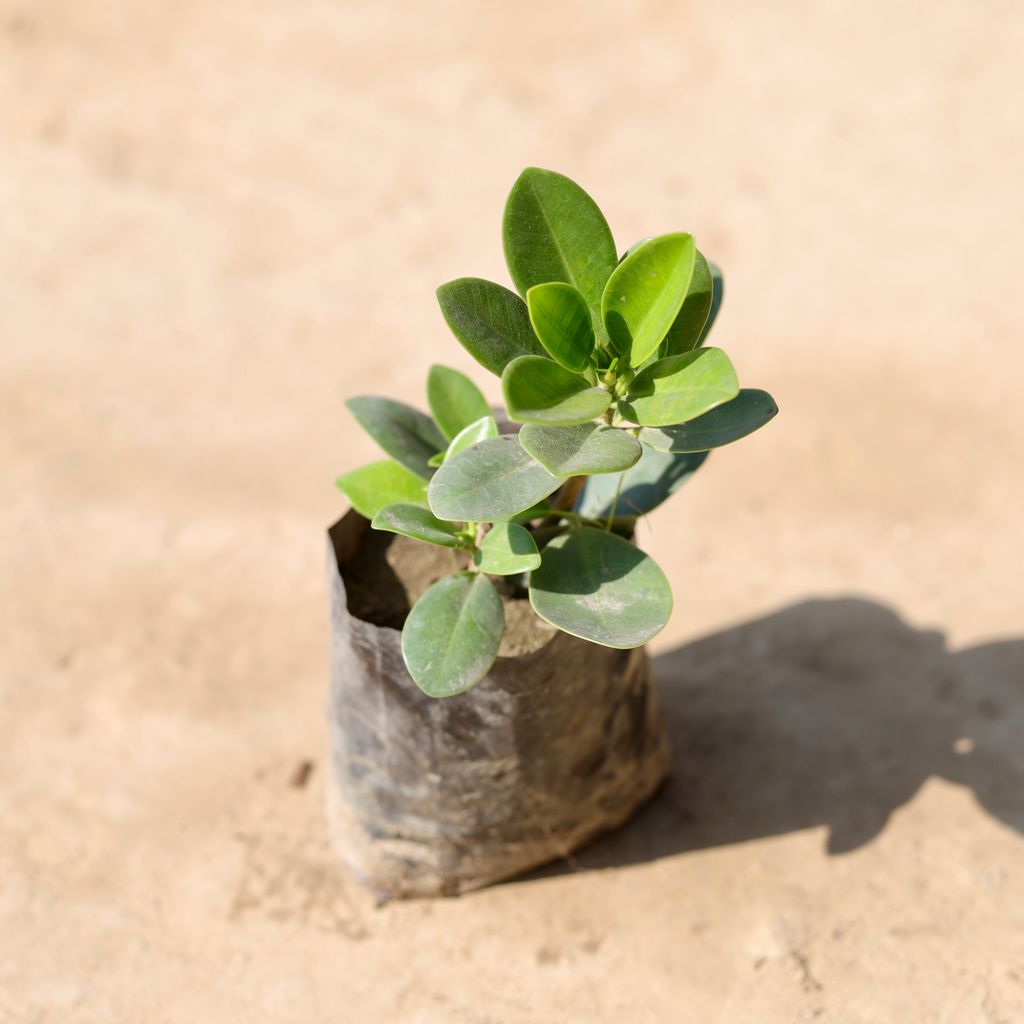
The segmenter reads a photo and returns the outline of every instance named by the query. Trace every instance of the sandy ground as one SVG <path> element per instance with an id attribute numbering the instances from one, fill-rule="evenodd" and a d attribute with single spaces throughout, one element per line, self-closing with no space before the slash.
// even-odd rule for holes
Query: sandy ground
<path id="1" fill-rule="evenodd" d="M 480 1024 L 790 1024 L 1015 1024 L 1024 1020 L 1024 431 L 1020 229 L 1024 219 L 1024 10 L 1019 3 L 351 3 L 340 0 L 0 0 L 0 607 L 0 1020 L 5 1024 L 166 1022 Z M 505 191 L 527 163 L 565 170 L 597 196 L 623 245 L 660 230 L 689 229 L 727 273 L 727 299 L 716 333 L 747 383 L 772 390 L 783 412 L 768 430 L 713 459 L 676 502 L 653 516 L 642 537 L 676 584 L 677 612 L 654 650 L 676 750 L 673 781 L 631 827 L 538 876 L 457 900 L 374 907 L 334 864 L 323 838 L 325 631 L 322 530 L 342 508 L 332 478 L 373 454 L 342 408 L 343 397 L 370 389 L 418 402 L 430 361 L 471 367 L 435 310 L 433 287 L 465 273 L 503 279 L 498 226 Z"/>

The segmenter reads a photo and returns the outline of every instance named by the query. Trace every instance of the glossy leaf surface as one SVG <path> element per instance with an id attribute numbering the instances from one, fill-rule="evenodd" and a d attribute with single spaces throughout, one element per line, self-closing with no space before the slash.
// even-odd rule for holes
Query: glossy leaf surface
<path id="1" fill-rule="evenodd" d="M 703 255 L 698 250 L 695 254 L 693 274 L 686 297 L 659 350 L 662 357 L 684 353 L 696 347 L 709 317 L 713 298 L 713 279 L 709 264 Z"/>
<path id="2" fill-rule="evenodd" d="M 720 268 L 715 263 L 709 263 L 713 289 L 711 306 L 709 314 L 697 344 L 697 348 L 703 345 L 717 318 L 724 296 L 724 277 Z"/>
<path id="3" fill-rule="evenodd" d="M 641 458 L 642 448 L 635 437 L 623 430 L 604 425 L 589 423 L 570 427 L 552 427 L 527 424 L 519 432 L 521 446 L 550 472 L 559 477 L 620 472 L 634 465 Z"/>
<path id="4" fill-rule="evenodd" d="M 448 443 L 429 416 L 405 404 L 388 398 L 372 396 L 358 396 L 350 399 L 345 403 L 361 426 L 388 455 L 419 476 L 429 479 L 433 473 L 428 461 L 436 453 L 445 449 Z"/>
<path id="5" fill-rule="evenodd" d="M 625 398 L 619 404 L 619 412 L 624 418 L 644 426 L 664 426 L 688 421 L 736 397 L 739 387 L 735 372 L 726 354 L 718 348 L 702 348 L 653 362 L 635 377 Z"/>
<path id="6" fill-rule="evenodd" d="M 628 516 L 637 517 L 649 513 L 678 490 L 703 463 L 708 453 L 686 454 L 661 453 L 643 445 L 643 453 L 639 461 L 623 475 L 617 503 L 615 497 L 619 482 L 619 474 L 588 477 L 576 506 L 576 511 L 589 518 L 604 519 L 610 514 L 614 505 L 616 517 Z"/>
<path id="7" fill-rule="evenodd" d="M 645 426 L 638 435 L 644 443 L 660 452 L 699 452 L 726 445 L 749 435 L 771 420 L 778 413 L 778 406 L 767 392 L 756 389 L 742 389 L 735 398 L 686 423 L 658 428 Z"/>
<path id="8" fill-rule="evenodd" d="M 501 522 L 495 524 L 484 537 L 474 558 L 475 563 L 482 572 L 498 575 L 512 575 L 532 570 L 541 564 L 541 557 L 531 534 L 523 526 L 513 523 Z"/>
<path id="9" fill-rule="evenodd" d="M 427 381 L 428 404 L 435 422 L 449 442 L 468 425 L 491 413 L 489 404 L 470 378 L 458 371 L 435 363 L 429 370 Z"/>
<path id="10" fill-rule="evenodd" d="M 544 350 L 534 334 L 526 304 L 518 295 L 498 284 L 478 278 L 461 278 L 442 285 L 437 291 L 437 297 L 446 322 L 465 349 L 486 369 L 499 376 L 511 360 L 524 354 L 544 355 Z"/>
<path id="11" fill-rule="evenodd" d="M 433 697 L 446 697 L 465 692 L 485 676 L 496 658 L 504 629 L 504 612 L 501 600 L 490 580 L 483 574 L 460 573 L 440 580 L 432 585 L 415 604 L 402 629 L 402 654 L 410 674 L 421 690 Z"/>
<path id="12" fill-rule="evenodd" d="M 535 285 L 558 281 L 573 285 L 581 293 L 592 312 L 598 315 L 603 288 L 616 264 L 616 249 L 609 226 L 597 205 L 585 191 L 568 178 L 558 173 L 537 168 L 526 168 L 514 184 L 506 204 L 503 221 L 503 237 L 506 260 L 513 282 L 523 296 Z"/>
<path id="13" fill-rule="evenodd" d="M 371 521 L 384 506 L 396 503 L 411 503 L 427 506 L 427 482 L 398 463 L 389 459 L 375 462 L 358 468 L 343 475 L 336 480 L 336 485 L 358 512 Z"/>
<path id="14" fill-rule="evenodd" d="M 611 396 L 605 389 L 592 386 L 587 380 L 546 358 L 525 355 L 513 361 L 506 368 L 502 376 L 502 384 L 506 407 L 510 418 L 519 422 L 555 425 L 572 425 L 587 422 L 602 414 L 611 403 Z"/>
<path id="15" fill-rule="evenodd" d="M 489 411 L 485 416 L 468 425 L 453 438 L 446 453 L 446 459 L 482 440 L 497 437 L 499 433 L 498 425 Z"/>
<path id="16" fill-rule="evenodd" d="M 679 312 L 687 293 L 693 272 L 696 251 L 692 236 L 684 232 L 656 237 L 637 246 L 615 269 L 607 283 L 601 301 L 602 317 L 613 347 L 629 366 L 637 367 L 657 350 Z"/>
<path id="17" fill-rule="evenodd" d="M 570 371 L 581 372 L 590 365 L 595 339 L 591 314 L 581 293 L 572 286 L 561 282 L 550 282 L 532 287 L 526 295 L 531 322 L 537 336 L 548 353 L 561 365 Z"/>
<path id="18" fill-rule="evenodd" d="M 567 633 L 608 647 L 629 648 L 640 646 L 654 637 L 668 621 L 672 608 L 672 593 L 663 572 L 651 558 L 625 539 L 604 531 L 586 528 L 556 537 L 544 548 L 541 567 L 533 572 L 529 591 L 531 604 L 539 616 Z"/>
<path id="19" fill-rule="evenodd" d="M 480 442 L 448 459 L 436 473 L 428 489 L 428 500 L 434 514 L 444 520 L 470 522 L 488 522 L 512 516 L 529 508 L 554 491 L 560 482 L 526 452 L 514 436 L 501 436 Z"/>
<path id="20" fill-rule="evenodd" d="M 399 503 L 388 505 L 379 510 L 373 518 L 371 525 L 375 529 L 399 534 L 435 545 L 452 548 L 466 548 L 470 546 L 451 523 L 437 519 L 428 509 L 419 505 Z"/>

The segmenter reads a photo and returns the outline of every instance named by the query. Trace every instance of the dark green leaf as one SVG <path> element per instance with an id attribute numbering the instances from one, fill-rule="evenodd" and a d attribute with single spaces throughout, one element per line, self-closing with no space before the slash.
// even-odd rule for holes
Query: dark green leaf
<path id="1" fill-rule="evenodd" d="M 693 272 L 696 251 L 692 236 L 684 232 L 656 237 L 639 245 L 616 267 L 606 285 L 601 302 L 602 316 L 612 344 L 628 366 L 637 367 L 657 350 L 676 317 L 685 299 Z"/>
<path id="2" fill-rule="evenodd" d="M 616 264 L 616 249 L 608 224 L 596 204 L 586 192 L 568 178 L 554 172 L 535 168 L 526 168 L 516 181 L 507 200 L 503 222 L 504 250 L 511 278 L 522 295 L 536 285 L 557 281 L 573 285 L 582 295 L 597 319 L 603 288 Z"/>
<path id="3" fill-rule="evenodd" d="M 346 404 L 359 423 L 386 453 L 419 476 L 429 479 L 434 472 L 428 463 L 432 455 L 446 448 L 447 442 L 431 419 L 421 412 L 403 403 L 387 398 L 368 396 L 350 398 Z"/>
<path id="4" fill-rule="evenodd" d="M 611 396 L 605 389 L 593 386 L 584 378 L 543 357 L 524 356 L 510 362 L 501 377 L 507 411 L 510 419 L 522 422 L 555 425 L 570 425 L 584 423 L 602 414 L 611 403 Z"/>
<path id="5" fill-rule="evenodd" d="M 442 579 L 432 585 L 415 604 L 402 629 L 402 654 L 410 674 L 421 690 L 433 697 L 448 697 L 464 692 L 484 678 L 496 658 L 504 629 L 504 612 L 501 600 L 488 577 L 481 574 L 462 573 Z"/>
<path id="6" fill-rule="evenodd" d="M 621 488 L 617 503 L 615 497 L 619 484 L 619 475 L 602 475 L 588 478 L 576 506 L 576 512 L 591 519 L 603 519 L 610 515 L 614 506 L 616 516 L 641 516 L 651 511 L 676 492 L 707 458 L 707 453 L 691 454 L 672 454 L 659 452 L 643 446 L 643 453 L 639 461 L 621 477 Z"/>
<path id="7" fill-rule="evenodd" d="M 349 472 L 336 479 L 336 484 L 359 514 L 371 520 L 384 506 L 396 503 L 412 503 L 425 506 L 427 499 L 427 486 L 426 481 L 391 459 L 372 463 Z"/>
<path id="8" fill-rule="evenodd" d="M 683 353 L 696 347 L 708 319 L 712 304 L 713 294 L 713 281 L 710 268 L 703 254 L 696 251 L 693 274 L 686 297 L 659 350 L 661 357 L 665 357 Z"/>
<path id="9" fill-rule="evenodd" d="M 531 534 L 523 527 L 514 523 L 500 522 L 495 524 L 484 537 L 474 559 L 475 563 L 482 572 L 498 575 L 513 575 L 534 569 L 541 564 L 541 558 Z"/>
<path id="10" fill-rule="evenodd" d="M 739 390 L 736 374 L 726 354 L 718 348 L 701 348 L 654 362 L 635 376 L 625 398 L 619 404 L 619 412 L 625 418 L 646 427 L 672 425 L 690 420 L 736 397 Z"/>
<path id="11" fill-rule="evenodd" d="M 555 490 L 560 482 L 529 456 L 514 436 L 502 436 L 480 442 L 449 458 L 434 476 L 427 492 L 431 509 L 440 519 L 468 522 L 490 522 L 512 516 L 529 508 Z"/>
<path id="12" fill-rule="evenodd" d="M 646 427 L 641 430 L 639 436 L 644 443 L 659 451 L 670 452 L 699 452 L 729 444 L 750 434 L 771 420 L 779 410 L 773 398 L 767 392 L 756 389 L 741 389 L 737 397 L 686 423 L 658 428 Z"/>
<path id="13" fill-rule="evenodd" d="M 560 282 L 551 282 L 535 286 L 527 292 L 527 303 L 532 324 L 539 339 L 551 357 L 570 371 L 581 372 L 590 365 L 595 343 L 595 336 L 590 312 L 581 293 L 571 285 Z"/>
<path id="14" fill-rule="evenodd" d="M 634 465 L 641 458 L 642 449 L 635 437 L 625 431 L 604 425 L 589 423 L 568 427 L 552 427 L 527 424 L 520 430 L 519 439 L 524 449 L 553 474 L 560 477 L 620 472 Z"/>
<path id="15" fill-rule="evenodd" d="M 717 318 L 724 296 L 724 279 L 721 269 L 713 263 L 709 263 L 713 287 L 711 308 L 696 347 L 703 345 Z"/>
<path id="16" fill-rule="evenodd" d="M 497 375 L 501 374 L 507 364 L 516 357 L 529 354 L 544 355 L 544 349 L 534 335 L 526 303 L 516 294 L 498 284 L 476 278 L 462 278 L 443 284 L 437 291 L 437 298 L 446 321 L 456 337 L 466 349 L 484 368 Z"/>
<path id="17" fill-rule="evenodd" d="M 458 532 L 452 524 L 438 519 L 427 509 L 419 505 L 398 503 L 385 506 L 374 516 L 371 525 L 375 529 L 399 534 L 439 546 L 453 548 L 466 548 L 471 546 Z"/>
<path id="18" fill-rule="evenodd" d="M 468 425 L 490 414 L 490 406 L 478 388 L 467 376 L 458 371 L 435 363 L 430 369 L 427 380 L 428 404 L 435 421 L 443 434 L 450 440 Z"/>
<path id="19" fill-rule="evenodd" d="M 556 537 L 544 548 L 542 565 L 532 573 L 529 592 L 531 604 L 539 616 L 565 632 L 608 647 L 631 648 L 640 646 L 652 639 L 667 623 L 672 609 L 672 594 L 664 574 L 654 561 L 628 541 L 609 532 L 587 528 Z"/>

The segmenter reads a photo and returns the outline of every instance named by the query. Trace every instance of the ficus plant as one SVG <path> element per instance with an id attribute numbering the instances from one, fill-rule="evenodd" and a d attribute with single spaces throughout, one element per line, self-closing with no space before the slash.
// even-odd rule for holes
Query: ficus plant
<path id="1" fill-rule="evenodd" d="M 425 389 L 430 415 L 385 397 L 350 398 L 348 408 L 388 457 L 345 474 L 336 483 L 355 509 L 379 529 L 466 553 L 468 567 L 432 584 L 413 606 L 402 631 L 402 651 L 409 673 L 423 691 L 438 698 L 462 693 L 484 678 L 497 656 L 504 629 L 503 605 L 494 577 L 505 591 L 525 590 L 537 615 L 568 634 L 616 649 L 644 645 L 666 625 L 672 609 L 672 592 L 661 568 L 631 542 L 637 520 L 667 499 L 704 461 L 709 450 L 738 440 L 769 422 L 778 408 L 766 391 L 741 388 L 726 352 L 704 344 L 722 301 L 722 276 L 684 231 L 643 239 L 619 256 L 609 225 L 592 198 L 568 177 L 531 167 L 516 180 L 506 203 L 503 222 L 504 253 L 516 292 L 481 278 L 459 278 L 437 289 L 441 311 L 456 338 L 482 367 L 501 378 L 507 421 L 502 428 L 479 388 L 461 372 L 437 364 L 430 368 Z"/>

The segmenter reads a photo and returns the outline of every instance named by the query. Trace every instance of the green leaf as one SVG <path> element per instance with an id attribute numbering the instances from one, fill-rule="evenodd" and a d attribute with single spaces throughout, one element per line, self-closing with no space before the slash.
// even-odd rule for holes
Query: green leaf
<path id="1" fill-rule="evenodd" d="M 532 536 L 523 526 L 506 522 L 499 522 L 485 535 L 474 558 L 475 563 L 482 572 L 498 575 L 512 575 L 532 570 L 541 564 L 541 557 Z"/>
<path id="2" fill-rule="evenodd" d="M 676 317 L 685 299 L 693 272 L 696 252 L 692 236 L 684 232 L 658 236 L 638 246 L 616 267 L 605 287 L 601 302 L 602 317 L 613 346 L 629 366 L 637 367 L 657 350 Z"/>
<path id="3" fill-rule="evenodd" d="M 433 513 L 443 520 L 470 522 L 488 522 L 512 516 L 529 508 L 555 490 L 560 482 L 525 452 L 515 436 L 500 436 L 480 442 L 448 459 L 435 475 L 428 489 L 428 500 Z"/>
<path id="4" fill-rule="evenodd" d="M 609 532 L 587 528 L 556 537 L 544 548 L 542 565 L 532 573 L 529 594 L 532 606 L 540 617 L 567 633 L 608 647 L 631 648 L 640 646 L 652 639 L 668 622 L 673 602 L 671 590 L 663 572 L 652 559 L 628 541 Z"/>
<path id="5" fill-rule="evenodd" d="M 626 431 L 603 425 L 589 423 L 570 427 L 551 427 L 527 424 L 519 431 L 519 439 L 523 448 L 551 473 L 560 477 L 620 472 L 634 465 L 641 457 L 642 449 L 635 437 Z"/>
<path id="6" fill-rule="evenodd" d="M 452 524 L 438 519 L 427 509 L 415 504 L 398 503 L 385 506 L 376 513 L 372 520 L 371 525 L 374 529 L 391 532 L 439 546 L 451 548 L 467 548 L 471 546 Z"/>
<path id="7" fill-rule="evenodd" d="M 535 285 L 558 281 L 573 285 L 582 295 L 595 317 L 599 314 L 602 291 L 617 261 L 615 244 L 607 222 L 595 202 L 583 189 L 563 175 L 537 168 L 526 168 L 514 184 L 506 204 L 503 221 L 504 251 L 511 278 L 523 296 Z"/>
<path id="8" fill-rule="evenodd" d="M 707 452 L 695 454 L 673 454 L 659 452 L 644 446 L 641 458 L 633 467 L 621 475 L 621 488 L 618 475 L 601 475 L 588 478 L 576 506 L 576 512 L 588 518 L 605 520 L 611 513 L 614 505 L 616 517 L 638 517 L 650 512 L 678 490 L 703 463 L 707 457 Z"/>
<path id="9" fill-rule="evenodd" d="M 436 581 L 417 601 L 406 620 L 402 632 L 402 653 L 408 671 L 421 690 L 432 697 L 449 697 L 466 691 L 486 676 L 497 655 L 504 629 L 504 611 L 501 600 L 489 578 L 481 574 L 462 573 Z"/>
<path id="10" fill-rule="evenodd" d="M 444 461 L 454 455 L 480 441 L 498 436 L 499 430 L 494 417 L 489 413 L 464 428 L 453 438 L 448 448 Z"/>
<path id="11" fill-rule="evenodd" d="M 708 320 L 713 298 L 713 280 L 709 264 L 703 255 L 698 250 L 695 255 L 693 274 L 686 297 L 659 350 L 661 357 L 665 357 L 686 352 L 696 347 Z"/>
<path id="12" fill-rule="evenodd" d="M 427 482 L 392 459 L 372 463 L 348 472 L 336 480 L 336 484 L 359 514 L 372 520 L 383 507 L 396 503 L 411 503 L 425 506 L 427 502 Z"/>
<path id="13" fill-rule="evenodd" d="M 521 524 L 526 524 L 536 519 L 545 517 L 549 515 L 553 512 L 553 508 L 547 501 L 542 501 L 521 512 L 506 518 L 510 522 Z"/>
<path id="14" fill-rule="evenodd" d="M 427 460 L 427 465 L 432 468 L 436 468 L 443 464 L 446 454 L 446 452 L 437 452 Z"/>
<path id="15" fill-rule="evenodd" d="M 721 270 L 715 263 L 709 263 L 712 280 L 712 301 L 709 314 L 696 345 L 697 348 L 703 345 L 715 322 L 724 297 L 724 278 Z"/>
<path id="16" fill-rule="evenodd" d="M 595 345 L 595 336 L 590 312 L 581 293 L 571 285 L 560 282 L 551 282 L 531 287 L 526 296 L 531 322 L 540 341 L 552 358 L 570 371 L 581 372 L 589 366 Z"/>
<path id="17" fill-rule="evenodd" d="M 435 363 L 429 370 L 427 381 L 428 404 L 436 424 L 447 439 L 451 440 L 468 425 L 490 414 L 490 406 L 480 391 L 470 378 L 458 371 Z"/>
<path id="18" fill-rule="evenodd" d="M 736 397 L 739 391 L 736 374 L 726 354 L 718 348 L 701 348 L 654 362 L 634 377 L 626 396 L 619 404 L 620 416 L 644 426 L 666 426 L 688 421 Z"/>
<path id="19" fill-rule="evenodd" d="M 586 379 L 543 357 L 524 356 L 510 362 L 502 375 L 502 386 L 508 415 L 514 421 L 555 425 L 572 425 L 587 422 L 602 414 L 611 403 L 611 396 L 604 388 L 591 386 Z"/>
<path id="20" fill-rule="evenodd" d="M 428 460 L 436 453 L 445 449 L 448 444 L 431 419 L 421 412 L 403 403 L 387 398 L 368 396 L 350 398 L 346 404 L 359 423 L 386 453 L 419 476 L 429 479 L 433 473 Z"/>
<path id="21" fill-rule="evenodd" d="M 661 428 L 645 427 L 639 433 L 640 440 L 656 450 L 666 452 L 700 452 L 732 443 L 752 433 L 771 420 L 778 413 L 778 406 L 767 392 L 756 389 L 741 389 L 737 397 L 686 423 Z"/>
<path id="22" fill-rule="evenodd" d="M 519 355 L 544 355 L 544 350 L 533 332 L 526 303 L 516 294 L 500 285 L 479 278 L 461 278 L 442 285 L 436 292 L 443 316 L 456 337 L 477 362 L 492 373 L 500 375 L 508 363 Z"/>

